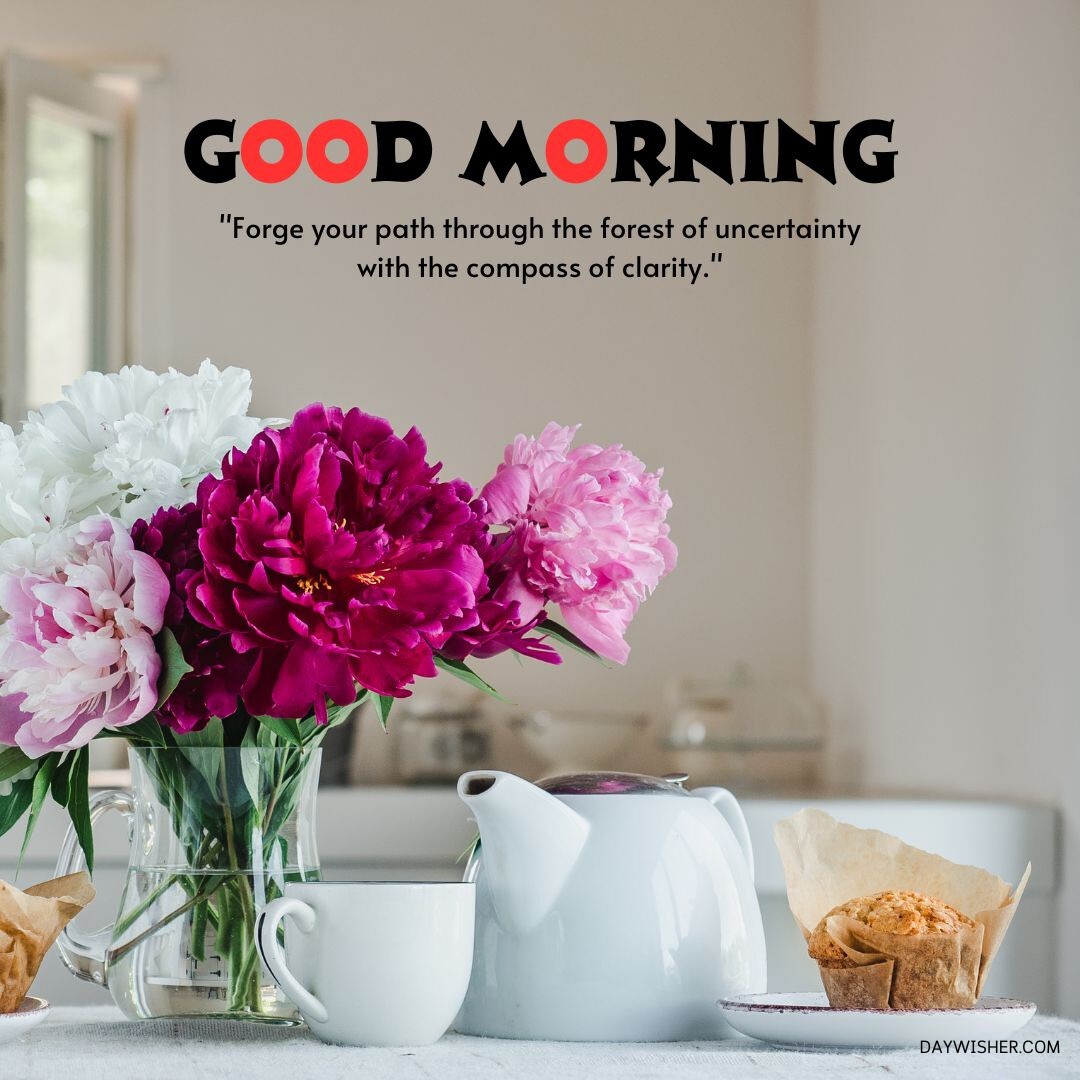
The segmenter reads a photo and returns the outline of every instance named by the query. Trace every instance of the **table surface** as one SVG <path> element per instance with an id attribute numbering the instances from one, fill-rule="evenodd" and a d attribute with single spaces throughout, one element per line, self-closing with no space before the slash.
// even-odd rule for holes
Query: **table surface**
<path id="1" fill-rule="evenodd" d="M 433 1046 L 413 1049 L 353 1048 L 321 1044 L 305 1028 L 280 1028 L 224 1021 L 127 1021 L 112 1007 L 55 1007 L 43 1023 L 22 1039 L 0 1046 L 0 1075 L 6 1080 L 98 1080 L 190 1080 L 202 1076 L 335 1080 L 348 1077 L 466 1080 L 622 1080 L 627 1077 L 668 1078 L 768 1077 L 772 1080 L 787 1078 L 884 1075 L 890 1078 L 1021 1077 L 1080 1077 L 1080 1023 L 1038 1016 L 1020 1032 L 1020 1038 L 1060 1040 L 1058 1055 L 958 1054 L 921 1054 L 917 1051 L 809 1051 L 781 1049 L 747 1039 L 678 1044 L 629 1044 L 520 1042 L 449 1035 Z"/>

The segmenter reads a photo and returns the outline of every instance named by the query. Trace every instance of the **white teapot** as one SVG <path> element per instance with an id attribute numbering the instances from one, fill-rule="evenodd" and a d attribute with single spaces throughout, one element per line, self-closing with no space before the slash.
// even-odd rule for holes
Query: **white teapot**
<path id="1" fill-rule="evenodd" d="M 720 997 L 766 990 L 766 959 L 763 927 L 753 883 L 753 858 L 747 825 L 735 798 L 725 788 L 682 789 L 683 776 L 662 779 L 626 773 L 593 773 L 559 777 L 535 785 L 504 771 L 473 771 L 460 777 L 457 792 L 475 814 L 481 838 L 464 875 L 476 883 L 475 953 L 470 986 L 455 1028 L 462 1033 L 523 1039 L 629 1041 L 717 1038 L 729 1033 L 714 1002 Z"/>

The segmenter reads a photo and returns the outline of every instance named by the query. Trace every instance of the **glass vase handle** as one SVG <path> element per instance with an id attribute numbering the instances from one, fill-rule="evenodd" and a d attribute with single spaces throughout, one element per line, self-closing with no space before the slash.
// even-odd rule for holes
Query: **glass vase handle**
<path id="1" fill-rule="evenodd" d="M 103 987 L 107 985 L 106 953 L 111 942 L 113 927 L 112 923 L 96 931 L 88 932 L 77 930 L 72 923 L 61 932 L 57 940 L 57 946 L 66 967 L 77 977 Z M 100 792 L 91 797 L 89 808 L 89 816 L 91 827 L 101 815 L 110 810 L 117 810 L 128 820 L 130 837 L 135 818 L 135 809 L 132 794 L 124 790 L 114 789 Z M 85 869 L 86 862 L 74 828 L 69 824 L 56 865 L 55 876 L 60 877 Z"/>

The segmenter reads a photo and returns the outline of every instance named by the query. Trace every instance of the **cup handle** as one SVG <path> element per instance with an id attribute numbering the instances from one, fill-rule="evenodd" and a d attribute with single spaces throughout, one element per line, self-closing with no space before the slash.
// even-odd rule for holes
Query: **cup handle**
<path id="1" fill-rule="evenodd" d="M 259 917 L 256 938 L 263 962 L 274 980 L 304 1014 L 319 1023 L 325 1023 L 329 1016 L 324 1005 L 309 991 L 301 985 L 288 969 L 277 935 L 278 926 L 285 917 L 292 917 L 303 932 L 311 932 L 314 928 L 316 918 L 314 908 L 297 898 L 283 897 L 269 903 Z"/>

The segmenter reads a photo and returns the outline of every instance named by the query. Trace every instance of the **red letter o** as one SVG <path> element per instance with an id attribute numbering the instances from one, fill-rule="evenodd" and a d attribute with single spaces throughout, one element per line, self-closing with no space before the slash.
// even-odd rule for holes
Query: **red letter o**
<path id="1" fill-rule="evenodd" d="M 546 159 L 551 172 L 560 179 L 569 183 L 582 183 L 595 178 L 605 166 L 607 158 L 607 145 L 604 133 L 594 124 L 584 119 L 571 119 L 558 124 L 551 132 L 547 140 L 545 149 Z M 570 162 L 566 156 L 567 145 L 573 140 L 581 140 L 586 144 L 587 154 L 581 162 Z"/>
<path id="2" fill-rule="evenodd" d="M 331 183 L 342 183 L 354 179 L 365 167 L 368 157 L 368 143 L 362 130 L 352 122 L 342 119 L 335 119 L 320 123 L 309 135 L 306 149 L 309 168 L 319 179 Z M 331 162 L 325 154 L 329 142 L 340 140 L 346 143 L 348 150 L 347 156 L 340 162 Z"/>
<path id="3" fill-rule="evenodd" d="M 287 122 L 277 119 L 266 119 L 253 124 L 244 135 L 241 146 L 240 155 L 245 169 L 252 178 L 259 182 L 271 184 L 286 180 L 296 172 L 303 160 L 303 144 L 297 131 Z M 269 140 L 277 140 L 283 147 L 282 157 L 276 162 L 268 163 L 261 156 L 262 145 Z"/>

